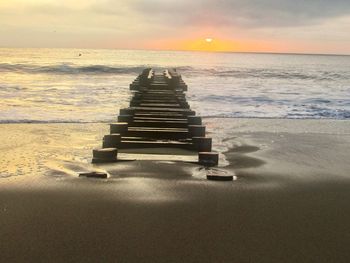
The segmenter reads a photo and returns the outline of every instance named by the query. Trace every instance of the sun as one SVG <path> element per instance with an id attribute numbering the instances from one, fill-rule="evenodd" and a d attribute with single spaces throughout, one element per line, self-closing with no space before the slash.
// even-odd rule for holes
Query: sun
<path id="1" fill-rule="evenodd" d="M 178 40 L 174 40 L 171 42 L 166 42 L 162 45 L 162 49 L 167 49 L 163 47 L 166 47 L 175 50 L 199 51 L 208 52 L 225 52 L 240 51 L 247 46 L 246 45 L 241 45 L 240 43 L 233 40 L 229 39 L 220 38 L 220 36 L 215 36 L 215 38 L 211 36 L 205 35 L 207 36 L 203 35 L 197 38 Z"/>

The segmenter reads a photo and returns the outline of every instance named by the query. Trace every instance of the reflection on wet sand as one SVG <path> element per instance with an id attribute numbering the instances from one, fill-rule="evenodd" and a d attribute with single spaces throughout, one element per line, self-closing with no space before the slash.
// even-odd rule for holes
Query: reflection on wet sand
<path id="1" fill-rule="evenodd" d="M 91 149 L 96 147 L 105 132 L 106 124 L 1 125 L 0 136 L 2 141 L 0 167 L 0 227 L 1 261 L 8 262 L 44 261 L 48 262 L 77 261 L 99 261 L 112 262 L 121 258 L 127 262 L 164 262 L 165 258 L 177 258 L 190 262 L 348 262 L 348 234 L 350 209 L 348 203 L 350 197 L 349 156 L 349 122 L 276 120 L 206 119 L 212 129 L 214 148 L 222 153 L 223 165 L 207 170 L 195 164 L 163 159 L 141 160 L 105 165 L 94 165 L 90 163 Z M 207 172 L 233 174 L 236 180 L 228 182 L 212 182 L 205 179 Z M 100 171 L 109 173 L 107 179 L 80 178 L 78 172 Z"/>

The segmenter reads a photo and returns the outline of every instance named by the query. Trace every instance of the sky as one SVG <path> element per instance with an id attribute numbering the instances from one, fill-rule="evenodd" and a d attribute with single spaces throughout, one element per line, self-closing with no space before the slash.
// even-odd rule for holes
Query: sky
<path id="1" fill-rule="evenodd" d="M 68 48 L 96 48 L 182 50 L 215 51 L 260 52 L 312 53 L 333 54 L 350 54 L 350 0 L 160 0 L 6 0 L 0 0 L 0 47 L 45 47 Z"/>

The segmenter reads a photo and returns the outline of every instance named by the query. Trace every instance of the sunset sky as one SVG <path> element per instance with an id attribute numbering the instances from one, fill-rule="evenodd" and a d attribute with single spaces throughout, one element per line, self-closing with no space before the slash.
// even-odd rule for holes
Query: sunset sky
<path id="1" fill-rule="evenodd" d="M 327 53 L 350 54 L 350 0 L 230 0 L 75 0 L 0 0 L 0 47 L 53 47 L 147 49 L 221 51 L 287 52 L 310 53 Z"/>

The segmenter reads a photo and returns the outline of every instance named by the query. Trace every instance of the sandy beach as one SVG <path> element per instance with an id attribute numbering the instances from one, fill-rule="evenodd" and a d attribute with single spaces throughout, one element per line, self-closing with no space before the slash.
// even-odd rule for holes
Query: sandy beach
<path id="1" fill-rule="evenodd" d="M 208 128 L 208 135 L 213 137 L 214 149 L 220 152 L 220 166 L 208 171 L 193 163 L 181 162 L 159 155 L 143 160 L 105 165 L 90 165 L 91 149 L 100 144 L 102 136 L 108 132 L 108 125 L 104 123 L 88 124 L 2 124 L 0 130 L 1 146 L 0 175 L 0 232 L 1 262 L 348 262 L 350 258 L 348 247 L 350 240 L 350 207 L 348 203 L 350 196 L 350 165 L 349 160 L 350 122 L 337 120 L 234 119 L 203 119 Z M 206 180 L 206 172 L 228 173 L 236 176 L 233 182 L 215 182 Z M 90 179 L 77 177 L 79 172 L 92 170 L 107 171 L 109 175 L 108 179 Z"/>

